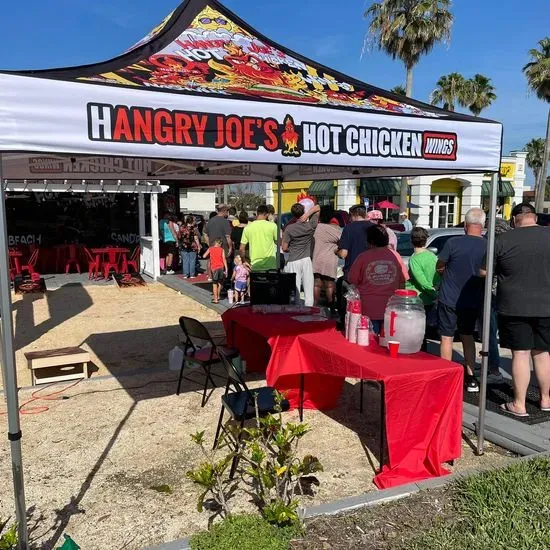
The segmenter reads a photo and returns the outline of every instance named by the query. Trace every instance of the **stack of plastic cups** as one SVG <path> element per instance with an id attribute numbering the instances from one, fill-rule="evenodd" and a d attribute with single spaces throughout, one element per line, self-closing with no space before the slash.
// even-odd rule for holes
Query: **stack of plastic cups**
<path id="1" fill-rule="evenodd" d="M 359 325 L 357 329 L 356 343 L 361 346 L 369 346 L 370 332 L 369 326 L 370 324 L 370 319 L 366 315 L 361 315 Z"/>
<path id="2" fill-rule="evenodd" d="M 360 325 L 361 315 L 361 304 L 360 300 L 352 300 L 351 303 L 351 308 L 349 316 L 348 335 L 348 341 L 352 343 L 357 343 L 357 330 Z"/>

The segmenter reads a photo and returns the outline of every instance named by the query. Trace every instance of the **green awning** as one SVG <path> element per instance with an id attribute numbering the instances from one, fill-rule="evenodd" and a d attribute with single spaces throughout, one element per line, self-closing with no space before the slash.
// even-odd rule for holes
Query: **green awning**
<path id="1" fill-rule="evenodd" d="M 360 189 L 359 193 L 361 197 L 366 197 L 378 195 L 387 196 L 396 196 L 400 195 L 401 179 L 393 178 L 364 178 L 360 180 Z"/>
<path id="2" fill-rule="evenodd" d="M 498 197 L 504 198 L 502 197 L 515 197 L 515 192 L 511 182 L 502 180 L 499 182 Z M 484 181 L 482 184 L 481 197 L 490 197 L 490 187 L 491 183 L 488 181 Z"/>
<path id="3" fill-rule="evenodd" d="M 320 198 L 318 197 L 334 198 L 336 194 L 336 188 L 334 184 L 334 180 L 321 180 L 317 181 L 313 181 L 308 190 L 308 194 L 315 197 Z"/>

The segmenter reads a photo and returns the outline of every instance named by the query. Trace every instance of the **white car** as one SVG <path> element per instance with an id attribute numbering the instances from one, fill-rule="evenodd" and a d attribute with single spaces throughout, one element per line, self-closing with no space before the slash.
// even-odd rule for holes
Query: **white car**
<path id="1" fill-rule="evenodd" d="M 441 252 L 446 242 L 451 238 L 465 235 L 464 228 L 450 228 L 446 229 L 427 229 L 429 236 L 426 246 L 427 249 L 433 252 L 437 255 Z M 409 259 L 414 254 L 414 248 L 411 242 L 411 232 L 403 232 L 399 233 L 396 233 L 398 241 L 397 251 L 402 257 L 405 264 L 408 265 Z"/>

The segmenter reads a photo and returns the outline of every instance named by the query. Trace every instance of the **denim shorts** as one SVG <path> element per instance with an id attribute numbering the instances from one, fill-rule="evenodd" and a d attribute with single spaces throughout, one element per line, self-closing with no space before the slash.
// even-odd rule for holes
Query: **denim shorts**
<path id="1" fill-rule="evenodd" d="M 245 281 L 235 281 L 235 290 L 238 292 L 245 292 L 247 289 L 247 282 Z"/>

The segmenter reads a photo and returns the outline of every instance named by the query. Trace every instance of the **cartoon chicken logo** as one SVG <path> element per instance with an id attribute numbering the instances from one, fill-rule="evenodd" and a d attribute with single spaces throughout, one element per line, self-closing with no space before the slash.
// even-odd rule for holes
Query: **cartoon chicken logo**
<path id="1" fill-rule="evenodd" d="M 286 115 L 284 122 L 284 130 L 281 136 L 284 147 L 283 146 L 282 155 L 285 156 L 293 156 L 298 157 L 302 154 L 299 148 L 299 135 L 296 129 L 294 121 L 292 115 Z"/>

